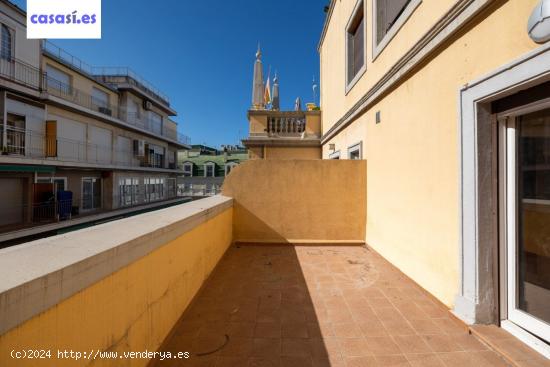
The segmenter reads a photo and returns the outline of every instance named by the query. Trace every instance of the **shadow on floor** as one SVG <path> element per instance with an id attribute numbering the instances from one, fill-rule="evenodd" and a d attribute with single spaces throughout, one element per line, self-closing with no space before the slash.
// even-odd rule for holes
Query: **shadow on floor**
<path id="1" fill-rule="evenodd" d="M 231 247 L 221 261 L 197 298 L 185 313 L 159 351 L 190 352 L 190 359 L 153 360 L 149 366 L 216 366 L 293 367 L 434 366 L 507 366 L 503 360 L 467 332 L 466 328 L 451 317 L 446 309 L 434 301 L 415 284 L 377 254 L 366 247 L 288 246 L 262 246 Z"/>

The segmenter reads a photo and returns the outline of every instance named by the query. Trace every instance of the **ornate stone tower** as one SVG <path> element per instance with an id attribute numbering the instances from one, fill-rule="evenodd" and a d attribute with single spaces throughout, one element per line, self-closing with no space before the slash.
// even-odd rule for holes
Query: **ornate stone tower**
<path id="1" fill-rule="evenodd" d="M 258 110 L 265 109 L 264 98 L 264 91 L 265 87 L 263 77 L 263 67 L 261 59 L 261 55 L 260 45 L 258 45 L 258 49 L 256 53 L 256 60 L 254 66 L 253 92 L 252 95 L 252 110 Z"/>

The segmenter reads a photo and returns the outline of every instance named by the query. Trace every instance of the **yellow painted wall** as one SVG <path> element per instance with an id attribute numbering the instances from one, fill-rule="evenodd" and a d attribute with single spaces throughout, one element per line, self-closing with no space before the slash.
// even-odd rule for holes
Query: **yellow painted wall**
<path id="1" fill-rule="evenodd" d="M 459 283 L 459 186 L 458 93 L 463 85 L 500 67 L 537 47 L 529 38 L 526 31 L 527 19 L 538 0 L 495 0 L 492 6 L 441 48 L 426 62 L 338 135 L 323 145 L 323 157 L 330 155 L 329 144 L 335 144 L 336 150 L 344 151 L 359 140 L 363 140 L 363 157 L 368 160 L 367 195 L 368 207 L 367 216 L 366 241 L 387 259 L 446 304 L 452 307 Z M 336 1 L 335 14 L 321 53 L 323 132 L 346 113 L 357 97 L 365 93 L 402 53 L 406 52 L 432 20 L 440 18 L 453 1 L 424 1 L 376 61 L 368 67 L 365 75 L 348 96 L 344 96 L 343 31 L 354 0 Z M 381 124 L 375 124 L 375 111 L 381 111 Z"/>
<path id="2" fill-rule="evenodd" d="M 141 359 L 81 361 L 52 359 L 48 360 L 25 359 L 15 360 L 10 357 L 11 349 L 51 349 L 57 356 L 57 349 L 85 352 L 94 349 L 114 351 L 156 351 L 173 326 L 229 246 L 232 238 L 232 210 L 231 208 L 144 257 L 69 298 L 0 337 L 0 366 L 101 366 L 145 366 L 149 360 Z"/>
<path id="3" fill-rule="evenodd" d="M 268 146 L 266 149 L 266 159 L 321 159 L 321 147 L 280 147 Z"/>
<path id="4" fill-rule="evenodd" d="M 261 114 L 254 112 L 249 115 L 249 133 L 250 135 L 255 134 L 266 134 L 267 124 L 267 111 L 266 114 Z"/>
<path id="5" fill-rule="evenodd" d="M 234 198 L 234 240 L 244 242 L 275 242 L 279 243 L 306 242 L 325 242 L 350 241 L 361 242 L 365 239 L 366 181 L 366 161 L 290 160 L 250 160 L 236 167 L 223 183 L 222 194 Z"/>
<path id="6" fill-rule="evenodd" d="M 322 158 L 322 152 L 321 147 L 307 147 L 285 146 L 256 146 L 252 147 L 249 147 L 249 159 L 271 159 L 275 160 L 284 159 L 303 159 L 307 160 L 320 159 Z"/>
<path id="7" fill-rule="evenodd" d="M 257 147 L 250 147 L 248 150 L 249 155 L 249 159 L 262 159 L 263 157 L 263 147 L 259 147 L 255 146 Z"/>
<path id="8" fill-rule="evenodd" d="M 320 136 L 321 134 L 321 114 L 318 112 L 308 112 L 310 111 L 306 112 L 306 128 L 305 133 L 306 131 L 307 136 L 313 136 L 311 135 Z"/>

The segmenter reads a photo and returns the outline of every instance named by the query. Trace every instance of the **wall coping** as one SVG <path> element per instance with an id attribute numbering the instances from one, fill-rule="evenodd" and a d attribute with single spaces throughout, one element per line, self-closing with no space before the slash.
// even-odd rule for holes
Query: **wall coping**
<path id="1" fill-rule="evenodd" d="M 142 257 L 216 216 L 233 205 L 233 198 L 218 195 L 215 196 L 99 225 L 65 234 L 42 239 L 0 250 L 0 335 L 17 326 Z"/>

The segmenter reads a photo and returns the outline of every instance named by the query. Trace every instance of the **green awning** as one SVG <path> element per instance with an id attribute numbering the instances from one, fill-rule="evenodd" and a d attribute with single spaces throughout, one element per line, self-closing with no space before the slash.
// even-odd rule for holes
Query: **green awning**
<path id="1" fill-rule="evenodd" d="M 26 165 L 0 165 L 0 172 L 27 172 L 50 173 L 55 173 L 55 167 L 51 166 L 46 166 Z"/>

